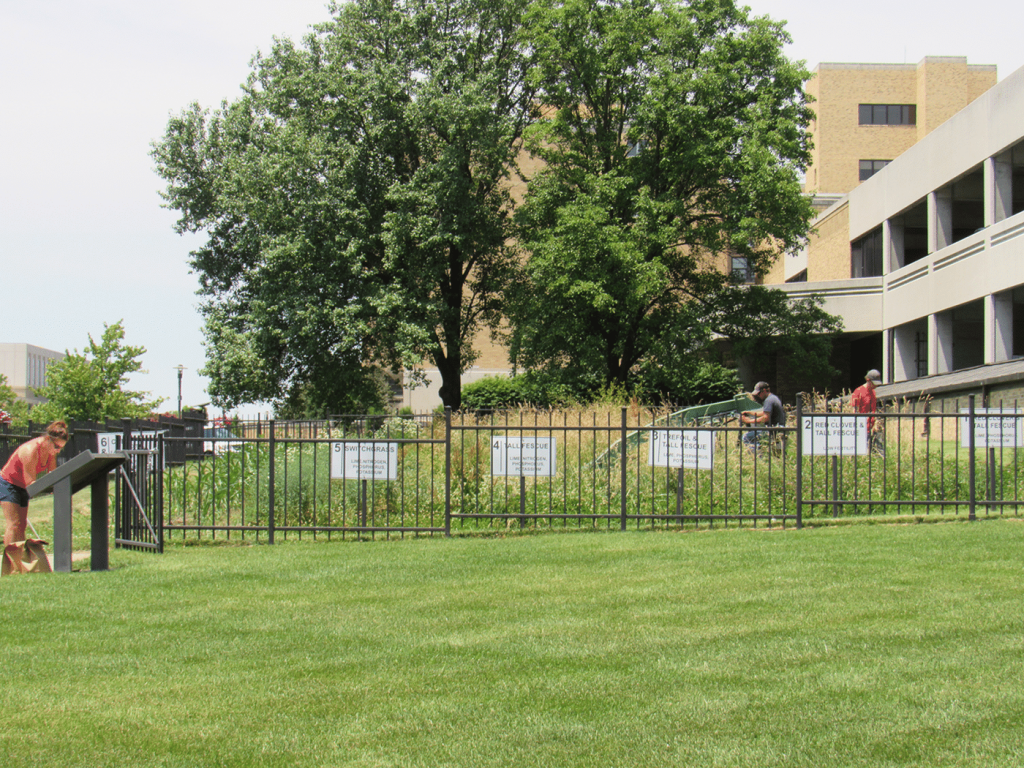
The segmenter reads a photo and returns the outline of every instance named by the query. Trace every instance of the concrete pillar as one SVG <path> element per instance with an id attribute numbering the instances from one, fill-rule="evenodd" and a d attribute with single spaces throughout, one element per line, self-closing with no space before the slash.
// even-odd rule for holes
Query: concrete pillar
<path id="1" fill-rule="evenodd" d="M 984 226 L 988 227 L 1009 217 L 1012 213 L 1012 163 L 1011 152 L 1008 151 L 994 157 L 987 158 L 983 164 L 984 180 Z"/>
<path id="2" fill-rule="evenodd" d="M 985 340 L 984 361 L 987 364 L 1003 362 L 1012 358 L 1013 342 L 1013 304 L 1011 291 L 998 294 L 990 294 L 984 298 L 984 324 Z"/>
<path id="3" fill-rule="evenodd" d="M 894 333 L 893 329 L 883 329 L 882 334 L 882 366 L 881 370 L 883 382 L 890 383 L 894 381 L 893 357 L 894 355 Z"/>
<path id="4" fill-rule="evenodd" d="M 952 312 L 944 312 L 930 315 L 928 329 L 928 365 L 929 375 L 948 373 L 953 370 L 953 337 Z"/>
<path id="5" fill-rule="evenodd" d="M 917 378 L 916 349 L 916 330 L 913 325 L 903 325 L 892 329 L 893 341 L 892 375 L 891 382 L 904 381 Z"/>
<path id="6" fill-rule="evenodd" d="M 950 245 L 952 241 L 952 191 L 949 186 L 929 193 L 927 200 L 928 230 L 928 253 L 934 253 Z"/>
<path id="7" fill-rule="evenodd" d="M 898 269 L 904 265 L 904 230 L 902 217 L 897 217 L 883 222 L 883 274 L 888 274 Z"/>

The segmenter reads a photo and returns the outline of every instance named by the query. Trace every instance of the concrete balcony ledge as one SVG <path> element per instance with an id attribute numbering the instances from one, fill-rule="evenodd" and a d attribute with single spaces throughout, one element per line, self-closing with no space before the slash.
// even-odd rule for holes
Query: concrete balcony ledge
<path id="1" fill-rule="evenodd" d="M 845 332 L 877 332 L 882 330 L 884 277 L 875 277 L 801 283 L 794 283 L 770 286 L 782 290 L 794 301 L 818 296 L 824 300 L 823 307 L 825 311 L 843 318 Z"/>

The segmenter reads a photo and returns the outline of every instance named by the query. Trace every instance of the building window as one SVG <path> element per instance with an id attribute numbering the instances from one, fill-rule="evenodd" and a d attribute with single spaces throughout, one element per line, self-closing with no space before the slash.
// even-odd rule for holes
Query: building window
<path id="1" fill-rule="evenodd" d="M 882 227 L 877 227 L 866 235 L 851 244 L 851 277 L 856 278 L 881 276 L 883 272 L 882 265 L 883 244 L 882 239 Z"/>
<path id="2" fill-rule="evenodd" d="M 738 282 L 744 284 L 750 284 L 754 283 L 754 274 L 750 266 L 748 258 L 744 256 L 731 256 L 731 273 Z"/>
<path id="3" fill-rule="evenodd" d="M 859 125 L 916 125 L 916 105 L 910 104 L 897 105 L 889 104 L 859 104 Z"/>
<path id="4" fill-rule="evenodd" d="M 804 269 L 786 280 L 787 283 L 798 283 L 807 282 L 807 269 Z"/>
<path id="5" fill-rule="evenodd" d="M 891 162 L 890 160 L 859 160 L 859 181 L 865 181 L 874 175 Z"/>
<path id="6" fill-rule="evenodd" d="M 647 142 L 644 138 L 634 143 L 627 143 L 627 148 L 626 157 L 631 158 L 639 156 L 642 151 L 646 148 Z"/>

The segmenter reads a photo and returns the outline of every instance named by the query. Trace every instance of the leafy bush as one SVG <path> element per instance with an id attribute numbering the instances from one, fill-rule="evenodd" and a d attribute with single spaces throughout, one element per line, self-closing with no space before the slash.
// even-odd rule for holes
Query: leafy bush
<path id="1" fill-rule="evenodd" d="M 730 399 L 742 389 L 737 372 L 716 362 L 704 360 L 697 360 L 682 369 L 671 370 L 660 367 L 646 368 L 640 372 L 637 395 L 647 402 L 669 402 L 684 406 L 718 402 Z"/>
<path id="2" fill-rule="evenodd" d="M 540 372 L 527 372 L 513 377 L 501 376 L 488 376 L 462 387 L 462 407 L 467 410 L 481 410 L 502 409 L 526 405 L 545 408 L 572 403 L 586 398 L 585 387 L 575 386 L 554 375 Z"/>

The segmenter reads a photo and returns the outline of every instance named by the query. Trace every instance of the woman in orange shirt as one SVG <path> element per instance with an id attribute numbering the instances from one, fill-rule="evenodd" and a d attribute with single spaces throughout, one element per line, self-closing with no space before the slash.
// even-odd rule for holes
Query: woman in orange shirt
<path id="1" fill-rule="evenodd" d="M 56 469 L 56 458 L 69 438 L 65 421 L 55 421 L 47 427 L 46 434 L 28 441 L 17 448 L 0 472 L 0 502 L 5 520 L 4 546 L 25 540 L 29 498 L 27 489 L 41 474 Z"/>

